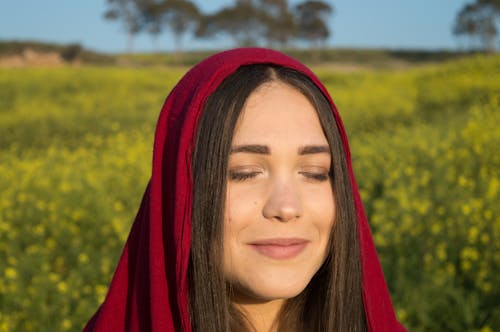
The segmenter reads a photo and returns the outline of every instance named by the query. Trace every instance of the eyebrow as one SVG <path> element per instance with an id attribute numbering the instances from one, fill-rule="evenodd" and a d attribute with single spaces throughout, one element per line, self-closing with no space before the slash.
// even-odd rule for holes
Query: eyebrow
<path id="1" fill-rule="evenodd" d="M 270 148 L 264 145 L 240 145 L 238 146 L 233 146 L 230 151 L 231 154 L 236 153 L 242 152 L 258 154 L 270 154 Z"/>
<path id="2" fill-rule="evenodd" d="M 299 148 L 298 150 L 298 154 L 300 155 L 304 155 L 321 153 L 325 153 L 330 154 L 330 149 L 328 145 L 311 145 L 307 146 L 304 146 Z"/>
<path id="3" fill-rule="evenodd" d="M 267 155 L 271 154 L 269 146 L 263 145 L 254 144 L 252 145 L 243 145 L 233 146 L 230 151 L 231 154 L 243 152 L 244 153 L 263 154 Z M 328 145 L 309 145 L 305 146 L 299 147 L 298 152 L 299 155 L 305 155 L 321 153 L 325 153 L 330 154 L 330 149 Z"/>

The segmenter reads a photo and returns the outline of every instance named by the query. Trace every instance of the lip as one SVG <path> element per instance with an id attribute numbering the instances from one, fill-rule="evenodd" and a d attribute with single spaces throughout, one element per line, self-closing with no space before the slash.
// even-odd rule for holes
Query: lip
<path id="1" fill-rule="evenodd" d="M 261 240 L 253 241 L 247 244 L 258 252 L 263 255 L 275 259 L 281 259 L 279 260 L 289 259 L 293 258 L 299 255 L 305 248 L 310 241 L 302 238 L 275 238 L 271 239 L 265 239 Z"/>

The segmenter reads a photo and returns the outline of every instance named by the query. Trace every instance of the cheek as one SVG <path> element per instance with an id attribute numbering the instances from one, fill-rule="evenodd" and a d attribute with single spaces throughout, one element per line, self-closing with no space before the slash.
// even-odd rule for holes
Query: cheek
<path id="1" fill-rule="evenodd" d="M 257 189 L 253 190 L 246 188 L 240 188 L 237 186 L 228 185 L 226 196 L 225 212 L 224 213 L 225 227 L 231 229 L 230 233 L 243 228 L 256 221 L 256 219 L 259 215 L 259 207 L 261 204 L 263 193 Z"/>
<path id="2" fill-rule="evenodd" d="M 241 262 L 249 262 L 248 254 L 243 245 L 245 236 L 255 223 L 258 215 L 258 205 L 260 204 L 258 198 L 249 197 L 247 192 L 244 193 L 236 188 L 228 188 L 225 207 L 224 216 L 223 245 L 223 271 L 225 279 L 234 285 L 240 285 L 245 275 L 250 275 L 252 271 L 247 271 L 248 266 L 242 265 Z"/>
<path id="3" fill-rule="evenodd" d="M 308 200 L 309 208 L 312 218 L 311 218 L 318 236 L 318 250 L 324 253 L 323 260 L 328 254 L 328 249 L 330 241 L 331 232 L 333 227 L 336 212 L 334 196 L 330 187 L 326 187 L 321 190 L 318 190 L 315 195 L 310 195 Z"/>
<path id="4" fill-rule="evenodd" d="M 259 215 L 259 205 L 261 201 L 261 194 L 256 192 L 253 193 L 248 190 L 243 190 L 237 186 L 228 185 L 224 215 L 224 254 L 226 262 L 229 262 L 239 251 L 240 242 L 245 231 L 255 223 Z"/>
<path id="5" fill-rule="evenodd" d="M 313 220 L 315 220 L 326 227 L 332 227 L 335 216 L 335 201 L 332 189 L 329 184 L 315 189 L 305 193 L 304 198 L 305 196 L 304 202 L 308 208 L 308 209 L 314 216 Z"/>

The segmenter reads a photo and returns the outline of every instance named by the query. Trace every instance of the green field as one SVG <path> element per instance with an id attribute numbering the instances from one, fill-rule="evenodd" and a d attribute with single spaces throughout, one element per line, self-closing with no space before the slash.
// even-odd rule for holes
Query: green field
<path id="1" fill-rule="evenodd" d="M 399 319 L 412 331 L 492 331 L 500 325 L 500 121 L 500 56 L 477 56 L 464 59 L 405 69 L 366 69 L 349 73 L 318 67 L 316 72 L 326 84 L 340 111 L 347 129 L 357 178 Z M 80 67 L 0 69 L 0 331 L 79 331 L 103 299 L 150 174 L 154 126 L 163 100 L 186 69 L 159 67 L 97 67 L 86 65 Z"/>

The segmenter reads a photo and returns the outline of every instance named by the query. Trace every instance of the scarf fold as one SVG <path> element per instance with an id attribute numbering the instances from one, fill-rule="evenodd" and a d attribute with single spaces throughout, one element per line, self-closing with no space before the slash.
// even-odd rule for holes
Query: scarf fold
<path id="1" fill-rule="evenodd" d="M 116 269 L 104 302 L 84 328 L 84 332 L 125 331 L 129 332 L 144 331 L 191 331 L 188 307 L 188 278 L 187 274 L 191 239 L 191 215 L 193 182 L 191 168 L 191 159 L 196 139 L 196 128 L 207 97 L 230 75 L 243 65 L 263 63 L 278 65 L 294 69 L 306 75 L 318 86 L 330 103 L 341 137 L 347 161 L 357 214 L 361 257 L 363 298 L 369 332 L 396 331 L 406 331 L 396 319 L 393 308 L 354 176 L 346 133 L 337 109 L 326 89 L 316 76 L 306 67 L 294 59 L 276 51 L 259 48 L 242 48 L 219 53 L 204 60 L 190 70 L 173 89 L 165 101 L 158 120 L 155 136 L 151 179 L 146 189 L 137 215 Z"/>

